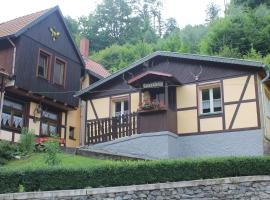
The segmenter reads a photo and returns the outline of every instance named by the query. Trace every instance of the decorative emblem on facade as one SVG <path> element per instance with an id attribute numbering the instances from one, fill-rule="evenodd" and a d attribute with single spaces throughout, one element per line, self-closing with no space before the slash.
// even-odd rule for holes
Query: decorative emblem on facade
<path id="1" fill-rule="evenodd" d="M 49 30 L 51 34 L 53 41 L 54 41 L 60 37 L 60 32 L 57 32 L 55 28 L 56 27 L 49 27 Z"/>

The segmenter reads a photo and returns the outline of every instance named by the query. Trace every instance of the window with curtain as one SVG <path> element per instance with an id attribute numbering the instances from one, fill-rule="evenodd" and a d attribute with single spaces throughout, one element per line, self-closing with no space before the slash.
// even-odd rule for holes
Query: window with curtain
<path id="1" fill-rule="evenodd" d="M 62 85 L 63 86 L 65 82 L 65 64 L 66 66 L 65 62 L 62 61 L 58 59 L 57 58 L 54 66 L 53 77 L 53 82 L 59 85 Z"/>
<path id="2" fill-rule="evenodd" d="M 42 136 L 46 136 L 57 135 L 58 133 L 58 129 L 59 123 L 58 125 L 59 120 L 59 116 L 58 113 L 56 113 L 49 111 L 42 111 L 41 124 L 41 131 L 40 135 Z"/>
<path id="3" fill-rule="evenodd" d="M 201 91 L 201 98 L 200 102 L 201 106 L 201 114 L 205 114 L 218 113 L 222 111 L 221 95 L 221 91 L 220 86 L 215 86 L 217 87 L 207 88 L 201 88 L 200 93 Z"/>
<path id="4" fill-rule="evenodd" d="M 40 51 L 39 56 L 38 70 L 37 74 L 38 76 L 43 78 L 48 79 L 49 64 L 50 60 L 50 56 L 44 52 L 42 51 Z"/>
<path id="5" fill-rule="evenodd" d="M 10 99 L 4 99 L 3 109 L 2 114 L 2 118 L 1 125 L 3 129 L 5 129 L 10 130 L 10 129 L 20 132 L 23 127 L 23 120 L 24 104 Z"/>

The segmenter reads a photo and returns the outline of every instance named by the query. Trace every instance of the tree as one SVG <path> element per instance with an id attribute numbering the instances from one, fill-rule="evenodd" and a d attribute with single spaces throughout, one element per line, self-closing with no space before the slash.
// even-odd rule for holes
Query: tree
<path id="1" fill-rule="evenodd" d="M 172 18 L 168 18 L 170 19 L 167 19 L 164 27 L 165 28 L 164 35 L 165 38 L 169 36 L 169 35 L 175 31 L 176 31 L 180 30 L 177 23 L 176 19 Z"/>
<path id="2" fill-rule="evenodd" d="M 207 16 L 206 18 L 206 22 L 209 22 L 207 23 L 211 22 L 218 17 L 220 11 L 220 7 L 216 4 L 214 2 L 210 2 L 212 3 L 208 4 L 206 11 Z"/>
<path id="3" fill-rule="evenodd" d="M 270 10 L 266 5 L 262 5 L 252 10 L 246 8 L 242 6 L 230 6 L 228 11 L 225 17 L 216 20 L 209 25 L 209 30 L 206 36 L 201 43 L 201 50 L 205 53 L 212 54 L 216 54 L 222 51 L 225 47 L 229 47 L 232 49 L 237 49 L 241 56 L 245 55 L 253 48 L 263 56 L 264 56 L 270 53 L 270 46 L 268 45 L 270 42 Z"/>
<path id="4" fill-rule="evenodd" d="M 270 1 L 268 0 L 232 0 L 232 3 L 230 3 L 238 6 L 243 6 L 248 7 L 253 9 L 263 4 L 269 6 L 270 6 Z"/>

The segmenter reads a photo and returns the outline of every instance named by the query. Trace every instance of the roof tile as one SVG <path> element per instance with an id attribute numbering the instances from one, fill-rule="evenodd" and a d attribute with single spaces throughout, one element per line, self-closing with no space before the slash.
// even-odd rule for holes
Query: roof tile
<path id="1" fill-rule="evenodd" d="M 22 29 L 26 26 L 33 22 L 45 13 L 51 9 L 47 9 L 45 10 L 44 10 L 34 13 L 20 17 L 17 18 L 6 22 L 1 23 L 0 26 L 0 38 L 16 34 L 16 33 Z"/>
<path id="2" fill-rule="evenodd" d="M 104 67 L 100 64 L 88 58 L 84 58 L 85 63 L 86 67 L 86 69 L 87 69 L 103 77 L 106 77 L 110 75 L 111 74 L 107 71 L 109 70 L 104 69 L 106 68 Z"/>

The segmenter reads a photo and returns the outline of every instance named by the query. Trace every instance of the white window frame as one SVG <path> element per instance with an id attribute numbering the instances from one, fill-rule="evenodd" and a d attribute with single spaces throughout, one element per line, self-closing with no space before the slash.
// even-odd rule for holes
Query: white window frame
<path id="1" fill-rule="evenodd" d="M 126 114 L 128 114 L 130 112 L 130 108 L 129 101 L 130 101 L 129 96 L 125 95 L 121 96 L 116 96 L 111 98 L 111 111 L 112 109 L 110 116 L 115 117 L 116 117 L 116 103 L 119 103 L 120 101 L 121 105 L 121 109 L 120 113 L 121 115 Z M 124 106 L 124 102 L 127 101 L 128 105 L 128 109 L 125 113 Z"/>
<path id="2" fill-rule="evenodd" d="M 125 110 L 124 111 L 124 107 L 125 101 L 129 102 L 127 101 L 129 100 L 125 99 L 121 101 L 116 101 L 113 103 L 117 104 L 115 103 L 120 103 L 121 104 L 121 108 L 120 115 L 121 116 L 125 114 L 127 114 Z M 116 111 L 114 111 L 114 116 L 116 116 Z M 116 107 L 115 108 L 116 110 Z"/>
<path id="3" fill-rule="evenodd" d="M 223 109 L 222 100 L 222 89 L 220 83 L 216 84 L 214 84 L 199 86 L 199 100 L 200 104 L 199 102 L 200 108 L 200 115 L 205 115 L 218 114 L 223 112 L 222 107 Z M 210 110 L 210 112 L 208 113 L 203 113 L 203 105 L 202 94 L 202 90 L 206 90 L 204 89 L 208 89 L 209 91 Z M 214 109 L 214 105 L 213 90 L 215 88 L 220 88 L 220 92 L 221 98 L 220 96 L 221 106 L 221 111 L 216 111 L 215 113 Z"/>

